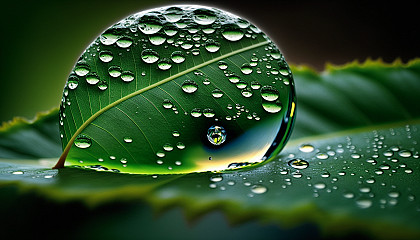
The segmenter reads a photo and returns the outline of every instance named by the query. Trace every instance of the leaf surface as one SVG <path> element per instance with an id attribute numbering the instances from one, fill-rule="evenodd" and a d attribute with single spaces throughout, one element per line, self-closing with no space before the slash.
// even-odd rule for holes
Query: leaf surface
<path id="1" fill-rule="evenodd" d="M 157 209 L 164 209 L 171 206 L 182 206 L 189 217 L 193 218 L 212 209 L 223 209 L 232 222 L 251 219 L 291 226 L 304 222 L 314 222 L 330 235 L 358 232 L 380 238 L 418 238 L 420 233 L 420 218 L 419 189 L 415 187 L 420 178 L 419 149 L 419 110 L 414 106 L 419 97 L 416 93 L 419 89 L 420 61 L 414 61 L 406 65 L 398 62 L 388 65 L 378 62 L 369 62 L 338 67 L 330 67 L 320 74 L 306 68 L 293 68 L 298 97 L 296 126 L 291 141 L 275 159 L 265 164 L 251 168 L 220 173 L 197 173 L 182 175 L 135 175 L 90 171 L 74 168 L 52 170 L 48 168 L 54 160 L 21 160 L 2 160 L 0 176 L 3 186 L 18 184 L 21 188 L 32 189 L 58 201 L 82 201 L 92 206 L 102 205 L 122 198 L 128 201 L 146 201 Z M 19 133 L 19 129 L 31 128 L 35 124 L 22 126 L 3 128 L 1 138 Z M 42 118 L 34 123 L 46 126 L 53 123 Z M 306 161 L 309 167 L 298 169 L 305 164 L 292 164 L 297 159 Z M 34 158 L 47 157 L 40 154 Z M 57 112 L 52 112 L 50 116 L 56 116 Z"/>

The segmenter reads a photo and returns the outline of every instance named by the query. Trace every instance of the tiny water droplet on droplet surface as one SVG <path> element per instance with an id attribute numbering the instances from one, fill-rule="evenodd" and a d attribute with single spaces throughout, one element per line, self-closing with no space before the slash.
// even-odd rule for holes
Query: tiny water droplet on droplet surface
<path id="1" fill-rule="evenodd" d="M 198 87 L 198 86 L 194 81 L 190 80 L 185 80 L 182 85 L 182 90 L 187 93 L 193 93 L 197 91 Z"/>
<path id="2" fill-rule="evenodd" d="M 107 63 L 113 60 L 113 56 L 112 52 L 108 51 L 102 51 L 101 53 L 100 51 L 99 57 L 101 61 Z"/>
<path id="3" fill-rule="evenodd" d="M 121 78 L 124 82 L 129 82 L 133 81 L 135 77 L 134 78 L 134 73 L 133 73 L 130 71 L 124 71 L 123 73 L 122 71 Z"/>
<path id="4" fill-rule="evenodd" d="M 194 108 L 193 110 L 192 108 L 191 115 L 192 116 L 197 118 L 200 117 L 202 114 L 201 109 L 199 108 Z"/>
<path id="5" fill-rule="evenodd" d="M 177 7 L 169 7 L 169 8 L 165 10 L 164 15 L 167 21 L 173 23 L 179 21 L 182 17 L 184 13 L 182 9 Z"/>
<path id="6" fill-rule="evenodd" d="M 180 142 L 179 141 L 176 145 L 178 149 L 183 150 L 181 149 L 185 149 L 185 147 L 186 147 L 184 143 Z"/>
<path id="7" fill-rule="evenodd" d="M 301 159 L 295 159 L 293 160 L 292 160 L 288 162 L 289 166 L 290 166 L 296 169 L 306 169 L 309 165 L 310 164 L 306 161 Z"/>
<path id="8" fill-rule="evenodd" d="M 406 150 L 402 150 L 398 152 L 399 156 L 406 158 L 411 157 L 412 155 L 412 153 L 410 151 Z"/>
<path id="9" fill-rule="evenodd" d="M 110 76 L 116 78 L 121 76 L 122 72 L 121 68 L 117 66 L 111 66 L 110 68 L 109 66 L 108 72 Z"/>
<path id="10" fill-rule="evenodd" d="M 185 61 L 185 57 L 183 53 L 180 51 L 174 51 L 171 55 L 171 60 L 175 63 L 179 63 L 177 64 L 181 63 Z"/>
<path id="11" fill-rule="evenodd" d="M 165 99 L 163 102 L 162 106 L 166 109 L 171 109 L 173 106 L 172 100 L 171 102 L 169 99 Z"/>
<path id="12" fill-rule="evenodd" d="M 262 103 L 262 106 L 265 111 L 271 113 L 277 113 L 281 111 L 282 107 L 281 101 L 271 102 L 266 101 Z"/>
<path id="13" fill-rule="evenodd" d="M 173 150 L 173 146 L 170 144 L 168 143 L 164 145 L 163 148 L 165 151 L 172 151 Z"/>
<path id="14" fill-rule="evenodd" d="M 193 11 L 193 21 L 201 25 L 209 25 L 216 21 L 217 17 L 216 16 L 213 12 L 208 9 L 198 9 Z"/>
<path id="15" fill-rule="evenodd" d="M 156 16 L 150 15 L 145 15 L 140 18 L 138 26 L 139 30 L 145 34 L 147 34 L 148 35 L 157 33 L 162 27 L 162 25 L 160 21 Z"/>
<path id="16" fill-rule="evenodd" d="M 228 67 L 227 63 L 223 61 L 219 61 L 218 64 L 219 69 L 224 70 L 228 68 Z"/>
<path id="17" fill-rule="evenodd" d="M 161 70 L 169 70 L 172 66 L 172 65 L 171 61 L 167 58 L 164 58 L 158 61 L 160 62 L 156 63 L 158 64 L 158 68 Z"/>
<path id="18" fill-rule="evenodd" d="M 214 89 L 212 92 L 212 96 L 215 98 L 219 98 L 223 96 L 223 92 L 219 89 Z"/>
<path id="19" fill-rule="evenodd" d="M 241 70 L 242 73 L 247 75 L 251 74 L 253 70 L 252 69 L 250 65 L 246 63 L 242 65 Z"/>
<path id="20" fill-rule="evenodd" d="M 153 63 L 157 62 L 159 59 L 159 54 L 155 51 L 151 49 L 146 49 L 142 51 L 141 55 L 141 59 L 146 63 L 152 64 Z"/>
<path id="21" fill-rule="evenodd" d="M 228 24 L 223 26 L 224 30 L 223 30 L 222 34 L 224 38 L 230 41 L 238 41 L 242 39 L 244 35 L 243 31 L 237 26 L 233 24 Z"/>
<path id="22" fill-rule="evenodd" d="M 214 125 L 210 127 L 207 132 L 207 138 L 211 144 L 216 145 L 220 145 L 225 142 L 226 138 L 226 133 L 225 129 L 221 126 L 218 126 Z"/>
<path id="23" fill-rule="evenodd" d="M 88 74 L 86 77 L 86 82 L 91 85 L 96 85 L 100 80 L 97 74 Z"/>
<path id="24" fill-rule="evenodd" d="M 79 148 L 86 149 L 84 148 L 89 148 L 92 144 L 92 140 L 88 136 L 80 134 L 80 135 L 77 136 L 74 142 L 75 146 Z"/>
<path id="25" fill-rule="evenodd" d="M 262 87 L 260 91 L 261 91 L 261 96 L 264 100 L 269 101 L 276 101 L 279 97 L 279 95 L 278 90 L 271 86 L 265 86 L 263 87 Z"/>
<path id="26" fill-rule="evenodd" d="M 208 40 L 207 40 L 205 44 L 205 48 L 208 52 L 213 53 L 217 52 L 220 48 L 220 44 L 217 42 L 211 39 L 210 39 Z"/>

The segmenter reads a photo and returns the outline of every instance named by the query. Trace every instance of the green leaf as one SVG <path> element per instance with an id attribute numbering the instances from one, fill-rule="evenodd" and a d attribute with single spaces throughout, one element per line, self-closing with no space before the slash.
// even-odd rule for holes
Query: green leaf
<path id="1" fill-rule="evenodd" d="M 72 165 L 129 173 L 154 174 L 167 174 L 222 170 L 233 166 L 257 163 L 275 156 L 284 146 L 291 132 L 295 101 L 293 79 L 288 66 L 275 44 L 260 30 L 245 20 L 221 10 L 199 6 L 179 6 L 154 9 L 129 16 L 103 32 L 83 53 L 70 75 L 66 85 L 60 110 L 60 129 L 64 151 L 56 167 L 62 167 L 65 159 Z"/>
<path id="2" fill-rule="evenodd" d="M 416 187 L 420 177 L 419 150 L 420 111 L 415 107 L 420 97 L 417 93 L 420 89 L 420 60 L 405 65 L 398 62 L 387 64 L 369 61 L 361 65 L 356 63 L 340 67 L 329 67 L 321 75 L 305 67 L 293 67 L 298 97 L 297 108 L 297 119 L 292 139 L 283 151 L 273 160 L 263 165 L 245 169 L 220 173 L 195 173 L 183 175 L 136 175 L 91 171 L 73 168 L 54 170 L 49 169 L 56 159 L 28 160 L 2 160 L 0 174 L 2 188 L 15 185 L 20 189 L 28 189 L 56 202 L 82 201 L 89 206 L 105 206 L 115 201 L 122 205 L 144 200 L 156 210 L 163 210 L 173 206 L 181 206 L 190 220 L 213 209 L 221 209 L 229 218 L 231 222 L 240 222 L 251 219 L 288 226 L 295 226 L 304 222 L 314 222 L 327 236 L 340 236 L 352 233 L 383 239 L 418 239 L 420 235 L 420 189 Z M 0 139 L 11 138 L 22 131 L 43 126 L 53 126 L 54 121 L 46 121 L 56 117 L 57 112 L 53 112 L 32 124 L 15 124 L 2 128 Z M 298 159 L 306 161 L 310 166 L 303 169 L 293 168 L 293 161 Z M 43 159 L 43 152 L 31 156 Z M 0 141 L 3 150 L 6 141 Z M 244 236 L 250 232 L 244 231 Z"/>

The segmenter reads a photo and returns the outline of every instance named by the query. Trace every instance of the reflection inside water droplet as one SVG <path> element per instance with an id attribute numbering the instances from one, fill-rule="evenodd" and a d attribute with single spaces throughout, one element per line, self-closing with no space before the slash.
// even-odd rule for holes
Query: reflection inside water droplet
<path id="1" fill-rule="evenodd" d="M 211 144 L 216 145 L 220 145 L 225 142 L 226 138 L 226 132 L 224 128 L 220 126 L 218 126 L 214 125 L 210 127 L 207 132 L 207 138 Z"/>

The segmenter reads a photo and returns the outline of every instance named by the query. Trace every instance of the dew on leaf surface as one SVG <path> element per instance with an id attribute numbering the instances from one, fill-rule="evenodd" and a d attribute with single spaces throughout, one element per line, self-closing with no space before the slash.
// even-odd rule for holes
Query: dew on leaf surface
<path id="1" fill-rule="evenodd" d="M 199 172 L 242 168 L 274 158 L 285 145 L 293 127 L 295 94 L 292 74 L 275 44 L 257 27 L 248 21 L 219 9 L 193 5 L 178 5 L 155 8 L 134 14 L 113 25 L 97 37 L 78 60 L 66 84 L 61 107 L 59 125 L 63 145 L 68 150 L 67 163 L 96 170 L 128 173 L 151 174 L 163 174 Z M 91 143 L 83 143 L 79 136 L 89 136 Z M 295 179 L 303 175 L 295 170 Z M 113 158 L 104 157 L 104 150 Z M 297 170 L 308 167 L 295 165 Z M 282 84 L 287 79 L 289 85 Z M 257 183 L 250 183 L 249 188 Z M 251 192 L 253 196 L 259 193 Z"/>

